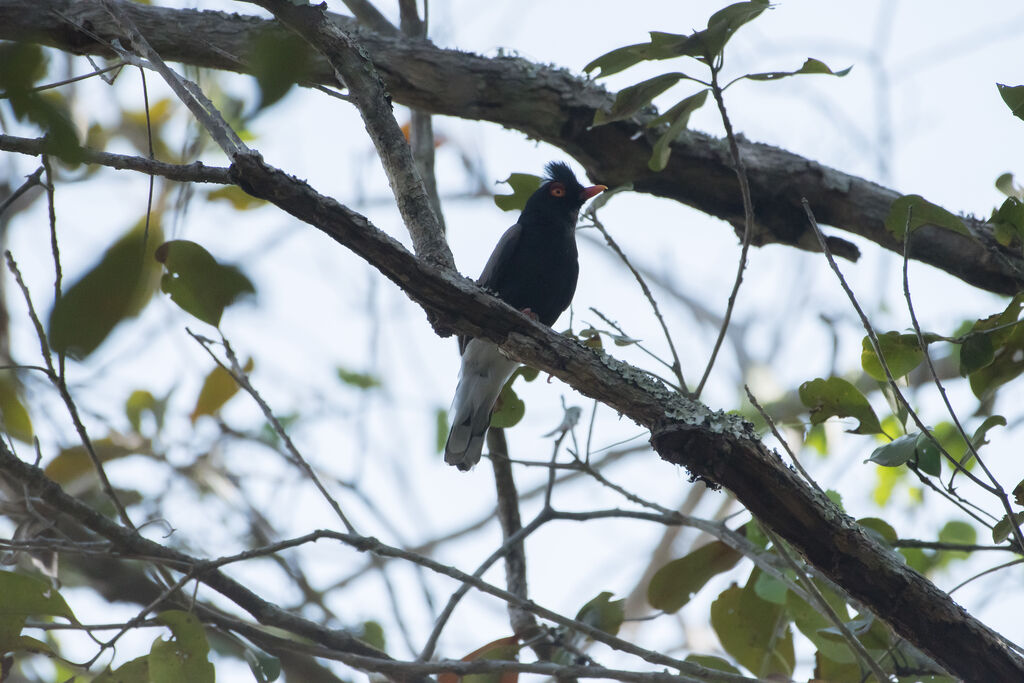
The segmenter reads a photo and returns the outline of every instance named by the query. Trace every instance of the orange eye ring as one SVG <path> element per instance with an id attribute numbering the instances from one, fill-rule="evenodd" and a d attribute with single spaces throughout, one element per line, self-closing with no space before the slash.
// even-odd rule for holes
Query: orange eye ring
<path id="1" fill-rule="evenodd" d="M 549 191 L 551 196 L 556 197 L 564 197 L 566 193 L 566 189 L 562 184 L 558 183 L 553 183 Z"/>

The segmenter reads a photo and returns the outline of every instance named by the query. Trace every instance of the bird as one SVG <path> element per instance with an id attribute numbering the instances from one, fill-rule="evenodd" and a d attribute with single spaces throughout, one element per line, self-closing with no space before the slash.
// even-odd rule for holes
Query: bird
<path id="1" fill-rule="evenodd" d="M 579 211 L 586 201 L 608 188 L 603 185 L 583 186 L 565 162 L 549 162 L 540 186 L 528 199 L 517 222 L 502 235 L 476 283 L 510 305 L 547 326 L 551 326 L 568 307 L 575 293 L 579 270 L 575 231 Z M 484 439 L 495 403 L 504 385 L 518 366 L 494 344 L 483 339 L 460 337 L 461 367 L 459 382 L 449 414 L 451 426 L 445 447 L 445 462 L 463 471 L 471 469 L 481 458 Z"/>

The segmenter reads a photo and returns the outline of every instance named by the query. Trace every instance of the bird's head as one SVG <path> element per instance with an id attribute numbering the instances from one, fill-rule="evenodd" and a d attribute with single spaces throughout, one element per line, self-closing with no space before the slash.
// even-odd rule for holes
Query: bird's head
<path id="1" fill-rule="evenodd" d="M 529 198 L 524 208 L 520 222 L 542 219 L 559 221 L 571 219 L 573 227 L 579 210 L 587 200 L 607 189 L 603 184 L 585 187 L 578 181 L 570 167 L 565 162 L 550 162 L 545 166 L 546 175 L 541 185 Z"/>

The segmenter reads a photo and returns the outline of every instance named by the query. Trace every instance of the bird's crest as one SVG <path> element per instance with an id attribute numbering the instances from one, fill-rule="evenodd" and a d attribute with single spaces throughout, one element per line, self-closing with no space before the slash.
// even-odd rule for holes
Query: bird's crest
<path id="1" fill-rule="evenodd" d="M 545 167 L 546 179 L 560 182 L 569 187 L 574 187 L 579 186 L 579 183 L 570 167 L 564 162 L 549 162 Z"/>

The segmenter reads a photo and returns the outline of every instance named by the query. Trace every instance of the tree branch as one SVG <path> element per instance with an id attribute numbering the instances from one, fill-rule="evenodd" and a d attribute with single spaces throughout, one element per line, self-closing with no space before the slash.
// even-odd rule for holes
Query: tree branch
<path id="1" fill-rule="evenodd" d="M 500 344 L 511 357 L 549 373 L 652 430 L 652 443 L 663 460 L 686 467 L 692 475 L 726 486 L 753 513 L 800 552 L 823 573 L 892 626 L 894 630 L 958 676 L 970 680 L 1014 680 L 1024 677 L 1024 661 L 1005 646 L 999 635 L 968 614 L 928 580 L 910 569 L 896 553 L 877 542 L 824 496 L 809 487 L 758 440 L 752 426 L 736 416 L 716 411 L 684 398 L 653 381 L 648 374 L 535 323 L 466 280 L 425 264 L 358 214 L 317 193 L 307 185 L 265 164 L 255 155 L 237 155 L 231 173 L 246 191 L 272 202 L 356 252 L 404 290 L 413 299 L 456 332 L 481 337 Z"/>
<path id="2" fill-rule="evenodd" d="M 646 167 L 659 131 L 645 126 L 655 115 L 649 111 L 627 121 L 591 128 L 595 110 L 609 108 L 614 97 L 599 86 L 561 70 L 510 57 L 492 58 L 434 47 L 430 42 L 368 32 L 350 18 L 330 15 L 338 25 L 351 33 L 367 49 L 393 100 L 424 111 L 498 123 L 557 146 L 578 159 L 592 176 L 611 186 L 631 184 L 636 191 L 673 199 L 741 227 L 744 218 L 740 196 L 725 141 L 691 130 L 675 142 L 668 167 L 657 174 Z M 868 239 L 899 255 L 903 245 L 883 225 L 897 192 L 769 145 L 741 141 L 740 146 L 758 213 L 752 245 L 779 243 L 813 251 L 820 250 L 803 217 L 800 199 L 804 195 L 814 205 L 820 222 Z M 123 13 L 134 21 L 156 51 L 167 60 L 245 73 L 257 36 L 285 30 L 264 19 L 214 12 L 162 8 L 118 1 Z M 1008 295 L 1024 289 L 1024 258 L 1018 250 L 1003 247 L 992 238 L 992 225 L 964 216 L 973 238 L 929 225 L 914 231 L 909 257 L 935 266 L 979 288 Z M 117 27 L 99 6 L 75 0 L 0 0 L 0 39 L 30 40 L 78 54 L 116 56 L 93 35 L 109 40 L 118 37 Z M 340 84 L 331 65 L 324 58 L 313 64 L 310 81 L 335 86 Z M 859 252 L 851 243 L 830 236 L 830 247 L 835 254 L 855 259 Z"/>

